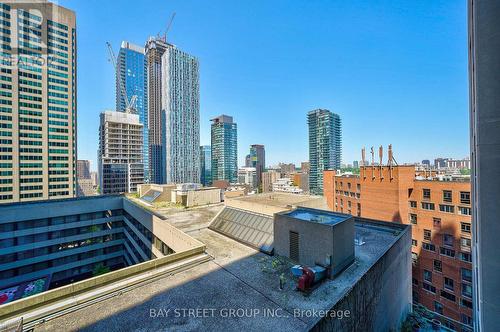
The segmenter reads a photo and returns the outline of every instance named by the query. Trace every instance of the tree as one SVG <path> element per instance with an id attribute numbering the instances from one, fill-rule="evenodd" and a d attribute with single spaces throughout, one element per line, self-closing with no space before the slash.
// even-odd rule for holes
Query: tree
<path id="1" fill-rule="evenodd" d="M 94 277 L 100 275 L 110 272 L 110 268 L 106 266 L 102 263 L 96 264 L 93 270 L 93 275 Z"/>

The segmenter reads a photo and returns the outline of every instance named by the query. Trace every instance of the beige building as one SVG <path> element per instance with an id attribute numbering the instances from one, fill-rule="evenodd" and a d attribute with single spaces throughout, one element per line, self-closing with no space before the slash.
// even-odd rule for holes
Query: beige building
<path id="1" fill-rule="evenodd" d="M 262 173 L 262 189 L 263 193 L 270 192 L 272 192 L 272 184 L 277 181 L 276 180 L 281 178 L 281 176 L 280 172 L 273 170 L 269 170 L 267 171 Z"/>
<path id="2" fill-rule="evenodd" d="M 32 2 L 2 1 L 0 5 L 0 27 L 4 33 L 0 43 L 2 63 L 0 77 L 0 203 L 66 198 L 75 196 L 76 186 L 76 66 L 76 17 L 73 11 L 45 1 Z"/>

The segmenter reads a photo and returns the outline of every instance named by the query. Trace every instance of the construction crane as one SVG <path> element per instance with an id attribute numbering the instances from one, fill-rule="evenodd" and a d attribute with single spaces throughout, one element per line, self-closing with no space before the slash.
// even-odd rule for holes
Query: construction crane
<path id="1" fill-rule="evenodd" d="M 167 25 L 167 27 L 165 31 L 164 38 L 165 43 L 167 40 L 167 36 L 168 32 L 170 29 L 174 19 L 176 15 L 176 12 L 172 12 L 174 13 L 172 14 L 170 19 Z"/>
<path id="2" fill-rule="evenodd" d="M 129 100 L 127 96 L 126 87 L 125 89 L 125 84 L 122 79 L 118 72 L 117 65 L 117 59 L 112 48 L 111 44 L 108 42 L 106 42 L 107 48 L 108 46 L 108 51 L 115 70 L 118 81 L 118 83 L 120 90 L 122 96 L 125 101 L 125 112 L 128 113 L 135 114 L 137 113 L 136 109 L 137 95 L 134 94 Z"/>

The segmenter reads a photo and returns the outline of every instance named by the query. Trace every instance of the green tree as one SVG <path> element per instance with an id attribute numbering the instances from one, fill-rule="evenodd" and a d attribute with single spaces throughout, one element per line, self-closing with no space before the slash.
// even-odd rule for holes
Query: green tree
<path id="1" fill-rule="evenodd" d="M 110 268 L 106 266 L 102 263 L 96 264 L 93 270 L 93 276 L 96 276 L 104 274 L 110 272 Z"/>

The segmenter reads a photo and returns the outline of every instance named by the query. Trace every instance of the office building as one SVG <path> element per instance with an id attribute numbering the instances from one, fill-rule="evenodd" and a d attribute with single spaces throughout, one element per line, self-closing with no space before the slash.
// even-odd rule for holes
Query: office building
<path id="1" fill-rule="evenodd" d="M 311 194 L 323 195 L 323 170 L 340 169 L 341 159 L 341 121 L 339 116 L 326 109 L 318 109 L 308 112 L 307 117 L 309 132 L 309 156 L 310 168 L 309 183 Z"/>
<path id="2" fill-rule="evenodd" d="M 106 111 L 100 114 L 98 164 L 100 194 L 106 194 L 125 193 L 136 192 L 138 184 L 144 183 L 144 169 L 142 161 L 143 137 L 143 126 L 138 119 L 140 115 L 120 112 Z"/>
<path id="3" fill-rule="evenodd" d="M 471 210 L 471 185 L 468 178 L 436 177 L 425 177 L 417 175 L 415 166 L 395 166 L 390 164 L 379 166 L 362 166 L 359 175 L 336 175 L 334 171 L 325 171 L 324 194 L 330 209 L 337 212 L 346 213 L 362 217 L 412 225 L 413 287 L 413 300 L 415 304 L 421 304 L 446 327 L 455 330 L 472 331 L 472 293 Z"/>
<path id="4" fill-rule="evenodd" d="M 3 33 L 0 42 L 2 62 L 0 72 L 0 203 L 20 202 L 51 199 L 69 198 L 76 196 L 76 77 L 77 73 L 76 56 L 76 17 L 74 12 L 49 2 L 39 2 L 5 1 L 0 4 L 0 28 Z"/>
<path id="5" fill-rule="evenodd" d="M 143 158 L 145 181 L 149 182 L 149 159 L 148 136 L 148 123 L 147 80 L 147 65 L 145 57 L 145 51 L 144 47 L 138 46 L 126 41 L 122 41 L 117 60 L 116 83 L 116 111 L 122 112 L 126 112 L 126 105 L 125 96 L 122 92 L 122 88 L 126 90 L 126 95 L 130 101 L 133 96 L 135 96 L 135 102 L 134 109 L 139 116 L 139 120 L 143 127 Z"/>
<path id="6" fill-rule="evenodd" d="M 355 168 L 355 169 L 359 168 L 359 161 L 355 161 L 357 160 L 353 161 L 353 168 Z"/>
<path id="7" fill-rule="evenodd" d="M 245 167 L 252 167 L 251 158 L 250 154 L 247 154 L 245 157 Z"/>
<path id="8" fill-rule="evenodd" d="M 265 149 L 264 145 L 254 144 L 250 146 L 250 161 L 251 165 L 250 166 L 255 168 L 257 173 L 256 174 L 256 184 L 257 188 L 260 188 L 262 184 L 262 172 L 264 172 L 265 168 Z"/>
<path id="9" fill-rule="evenodd" d="M 204 186 L 210 186 L 212 183 L 212 178 L 211 174 L 212 170 L 211 161 L 211 146 L 207 145 L 208 146 L 200 146 L 200 183 Z"/>
<path id="10" fill-rule="evenodd" d="M 274 183 L 279 179 L 281 178 L 281 174 L 279 171 L 273 170 L 269 170 L 267 171 L 262 173 L 262 191 L 263 193 L 272 192 L 273 187 L 273 183 Z"/>
<path id="11" fill-rule="evenodd" d="M 162 178 L 165 183 L 198 183 L 200 179 L 200 145 L 199 72 L 199 64 L 197 58 L 180 50 L 173 45 L 168 44 L 161 58 L 161 129 L 162 159 L 163 173 Z"/>
<path id="12" fill-rule="evenodd" d="M 90 160 L 77 160 L 77 178 L 80 179 L 80 178 L 85 179 L 89 179 L 90 177 Z"/>
<path id="13" fill-rule="evenodd" d="M 212 165 L 212 181 L 221 180 L 225 180 L 235 184 L 238 181 L 237 176 L 238 169 L 237 162 L 237 124 L 233 122 L 233 117 L 225 115 L 221 115 L 212 119 L 211 130 Z"/>
<path id="14" fill-rule="evenodd" d="M 164 183 L 163 174 L 162 145 L 162 57 L 168 46 L 165 40 L 160 38 L 150 37 L 147 42 L 145 47 L 147 87 L 147 98 L 149 154 L 150 182 L 160 184 Z"/>
<path id="15" fill-rule="evenodd" d="M 251 190 L 253 190 L 257 188 L 257 171 L 255 167 L 240 167 L 238 170 L 238 183 L 241 184 L 247 184 Z"/>

